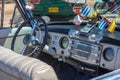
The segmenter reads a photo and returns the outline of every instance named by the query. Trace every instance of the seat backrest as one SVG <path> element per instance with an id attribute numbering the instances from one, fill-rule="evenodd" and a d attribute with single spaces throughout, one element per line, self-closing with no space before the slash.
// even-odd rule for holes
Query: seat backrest
<path id="1" fill-rule="evenodd" d="M 51 66 L 37 59 L 21 55 L 14 52 L 10 50 L 0 46 L 0 80 L 2 79 L 3 80 L 58 80 L 56 75 L 55 72 Z"/>

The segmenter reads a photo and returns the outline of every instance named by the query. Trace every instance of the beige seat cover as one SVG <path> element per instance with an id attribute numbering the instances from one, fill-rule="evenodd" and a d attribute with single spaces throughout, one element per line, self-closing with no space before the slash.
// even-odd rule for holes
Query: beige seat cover
<path id="1" fill-rule="evenodd" d="M 58 80 L 56 75 L 52 67 L 45 63 L 37 59 L 24 56 L 16 53 L 8 49 L 4 48 L 0 46 L 0 80 Z"/>

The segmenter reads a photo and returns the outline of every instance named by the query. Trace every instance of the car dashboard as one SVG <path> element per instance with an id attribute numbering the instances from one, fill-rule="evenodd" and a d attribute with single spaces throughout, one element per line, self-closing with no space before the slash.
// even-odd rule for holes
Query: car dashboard
<path id="1" fill-rule="evenodd" d="M 101 31 L 97 28 L 97 25 L 93 25 L 91 24 L 87 25 L 86 23 L 83 23 L 79 26 L 75 26 L 74 24 L 70 23 L 66 24 L 52 24 L 48 25 L 48 36 L 47 43 L 43 51 L 47 53 L 55 58 L 56 58 L 60 61 L 62 61 L 72 65 L 73 66 L 74 66 L 81 71 L 84 72 L 92 74 L 98 74 L 99 68 L 103 68 L 109 70 L 115 70 L 119 68 L 120 68 L 119 58 L 120 56 L 120 46 L 119 48 L 120 42 L 120 35 L 118 31 L 116 31 L 113 33 L 108 32 L 107 30 Z M 42 29 L 42 36 L 44 36 L 44 29 Z M 85 28 L 86 27 L 88 28 Z"/>

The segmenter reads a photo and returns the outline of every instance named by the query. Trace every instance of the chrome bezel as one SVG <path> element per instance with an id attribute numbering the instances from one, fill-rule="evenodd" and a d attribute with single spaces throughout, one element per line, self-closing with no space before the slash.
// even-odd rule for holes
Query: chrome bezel
<path id="1" fill-rule="evenodd" d="M 115 52 L 113 48 L 105 48 L 103 52 L 103 56 L 105 60 L 107 60 L 107 61 L 112 61 L 114 59 L 114 56 L 115 56 Z M 108 50 L 112 50 L 112 54 L 111 53 L 108 55 L 108 53 L 107 52 Z M 112 55 L 112 56 L 111 56 Z"/>
<path id="2" fill-rule="evenodd" d="M 69 39 L 66 37 L 62 37 L 59 42 L 61 48 L 64 49 L 68 48 L 69 44 Z M 66 47 L 65 45 L 64 47 L 63 42 L 64 39 L 68 40 L 66 41 L 67 43 Z"/>

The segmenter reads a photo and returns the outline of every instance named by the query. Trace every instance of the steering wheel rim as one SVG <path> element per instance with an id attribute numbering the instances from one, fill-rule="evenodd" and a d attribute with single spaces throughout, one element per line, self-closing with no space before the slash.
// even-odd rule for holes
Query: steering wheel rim
<path id="1" fill-rule="evenodd" d="M 46 22 L 40 17 L 37 16 L 37 17 L 38 18 L 34 17 L 23 22 L 18 28 L 13 37 L 11 45 L 11 50 L 13 50 L 14 52 L 15 42 L 18 34 L 22 28 L 23 27 L 32 20 L 36 20 L 37 18 L 37 22 L 40 21 L 42 22 L 44 27 L 45 27 L 45 31 L 44 29 L 45 34 L 43 38 L 43 42 L 40 46 L 40 48 L 39 53 L 35 55 L 34 57 L 38 57 L 42 51 L 44 47 L 47 42 L 48 30 Z M 32 57 L 33 57 L 33 55 L 28 55 Z M 31 26 L 30 27 L 33 29 Z M 38 26 L 38 25 L 37 24 L 37 26 Z M 40 26 L 39 27 L 40 29 Z M 23 55 L 24 55 L 24 54 L 23 53 Z"/>

